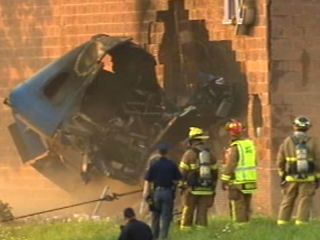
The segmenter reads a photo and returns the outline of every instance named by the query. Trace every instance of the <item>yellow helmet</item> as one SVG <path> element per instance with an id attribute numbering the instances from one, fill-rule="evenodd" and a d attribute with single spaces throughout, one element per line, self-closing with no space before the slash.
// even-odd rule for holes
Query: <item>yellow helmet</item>
<path id="1" fill-rule="evenodd" d="M 189 130 L 189 136 L 188 134 L 189 139 L 196 139 L 205 140 L 209 139 L 209 136 L 204 135 L 204 133 L 203 129 L 195 127 L 190 127 Z"/>

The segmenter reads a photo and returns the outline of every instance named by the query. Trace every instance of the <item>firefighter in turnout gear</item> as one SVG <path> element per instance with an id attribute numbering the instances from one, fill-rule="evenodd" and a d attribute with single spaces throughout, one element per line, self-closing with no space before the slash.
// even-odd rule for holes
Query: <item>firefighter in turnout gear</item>
<path id="1" fill-rule="evenodd" d="M 217 174 L 218 170 L 216 162 L 209 150 L 206 148 L 205 143 L 209 138 L 209 136 L 205 136 L 203 130 L 195 127 L 191 127 L 189 133 L 188 140 L 189 138 L 189 147 L 183 155 L 179 167 L 183 177 L 183 179 L 180 185 L 184 189 L 182 198 L 183 200 L 183 206 L 181 220 L 181 229 L 190 229 L 193 224 L 194 212 L 196 211 L 195 225 L 200 228 L 207 226 L 207 221 L 208 209 L 212 206 L 214 198 L 217 179 Z"/>
<path id="2" fill-rule="evenodd" d="M 278 216 L 278 225 L 283 225 L 288 223 L 291 217 L 295 201 L 297 200 L 297 211 L 295 224 L 300 225 L 308 222 L 312 201 L 312 199 L 319 184 L 320 174 L 320 161 L 314 139 L 306 134 L 311 126 L 311 121 L 306 117 L 300 116 L 294 119 L 293 124 L 294 131 L 293 135 L 287 137 L 280 146 L 277 156 L 277 167 L 278 167 L 281 180 L 282 199 Z"/>
<path id="3" fill-rule="evenodd" d="M 223 190 L 228 190 L 228 195 L 230 202 L 230 208 L 232 219 L 236 224 L 241 224 L 249 222 L 250 218 L 250 208 L 252 195 L 256 189 L 257 174 L 256 165 L 256 149 L 252 140 L 243 137 L 245 129 L 240 121 L 232 120 L 227 123 L 225 127 L 231 138 L 231 141 L 229 146 L 225 152 L 224 160 L 224 164 L 221 176 Z"/>

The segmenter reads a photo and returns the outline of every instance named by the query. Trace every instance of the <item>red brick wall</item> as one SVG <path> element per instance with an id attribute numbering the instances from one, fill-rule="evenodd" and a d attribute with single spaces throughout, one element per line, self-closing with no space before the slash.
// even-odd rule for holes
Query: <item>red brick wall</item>
<path id="1" fill-rule="evenodd" d="M 230 47 L 221 48 L 224 53 L 235 56 L 226 58 L 223 64 L 227 64 L 232 61 L 234 66 L 227 68 L 220 66 L 223 70 L 223 74 L 227 75 L 230 70 L 235 81 L 239 81 L 242 77 L 247 84 L 248 94 L 248 98 L 247 115 L 243 118 L 247 121 L 250 137 L 254 139 L 258 145 L 259 149 L 259 190 L 255 198 L 255 208 L 256 212 L 262 212 L 270 215 L 271 203 L 271 198 L 272 186 L 270 181 L 271 173 L 271 169 L 270 132 L 271 123 L 270 118 L 269 83 L 268 60 L 269 62 L 267 39 L 267 0 L 263 0 L 257 1 L 256 8 L 256 21 L 255 26 L 249 36 L 235 36 L 235 27 L 222 24 L 223 14 L 223 0 L 201 1 L 194 0 L 186 1 L 190 7 L 192 18 L 202 18 L 206 19 L 206 24 L 210 34 L 210 39 L 215 45 L 222 41 L 226 41 L 230 43 Z M 255 137 L 252 120 L 253 110 L 252 104 L 254 95 L 258 95 L 261 101 L 262 107 L 262 116 L 263 120 L 262 133 L 262 137 Z"/>
<path id="2" fill-rule="evenodd" d="M 271 123 L 270 118 L 270 106 L 268 90 L 269 83 L 268 60 L 269 60 L 267 44 L 267 1 L 258 1 L 257 8 L 256 23 L 249 36 L 235 36 L 235 26 L 225 25 L 222 23 L 223 17 L 223 0 L 209 0 L 205 1 L 197 0 L 185 0 L 184 6 L 188 13 L 188 20 L 195 21 L 204 20 L 205 25 L 209 35 L 209 40 L 212 52 L 214 65 L 212 67 L 216 72 L 235 84 L 242 102 L 236 108 L 242 108 L 240 118 L 247 122 L 250 136 L 255 140 L 259 147 L 259 173 L 260 177 L 259 186 L 260 190 L 256 196 L 255 201 L 255 210 L 261 212 L 269 214 L 272 202 L 271 199 L 272 186 L 270 180 L 272 172 L 271 165 L 270 136 Z M 262 106 L 262 118 L 264 123 L 262 127 L 262 137 L 255 137 L 252 121 L 253 109 L 252 103 L 254 94 L 260 98 Z M 225 194 L 219 192 L 217 195 L 218 212 L 225 212 L 227 206 Z M 242 90 L 245 92 L 248 99 L 241 99 Z"/>
<path id="3" fill-rule="evenodd" d="M 61 49 L 60 28 L 61 24 L 60 9 L 60 5 L 56 5 L 58 1 L 51 2 L 49 1 L 11 1 L 1 1 L 0 6 L 1 15 L 0 22 L 0 54 L 1 58 L 0 79 L 0 92 L 1 102 L 3 102 L 3 98 L 7 96 L 9 91 L 20 82 L 28 78 L 37 70 L 57 57 L 62 53 Z M 31 211 L 53 207 L 69 202 L 70 198 L 67 194 L 59 189 L 32 169 L 21 164 L 15 148 L 7 130 L 7 126 L 12 122 L 8 108 L 1 104 L 0 109 L 1 132 L 0 135 L 0 150 L 1 154 L 0 161 L 0 198 L 10 203 L 16 215 L 28 213 Z"/>
<path id="4" fill-rule="evenodd" d="M 170 44 L 166 43 L 163 39 L 171 34 L 169 29 L 172 22 L 167 25 L 161 14 L 167 12 L 172 15 L 175 11 L 171 7 L 175 4 L 179 17 L 179 25 L 181 29 L 188 31 L 191 27 L 198 38 L 197 29 L 193 26 L 199 26 L 207 30 L 208 36 L 203 33 L 202 39 L 209 48 L 213 63 L 212 68 L 219 74 L 236 84 L 241 100 L 237 111 L 243 120 L 247 121 L 250 134 L 260 146 L 260 186 L 261 190 L 256 197 L 257 209 L 266 212 L 271 208 L 271 169 L 270 132 L 271 126 L 268 87 L 269 82 L 267 36 L 267 0 L 258 1 L 257 8 L 257 21 L 249 36 L 235 36 L 235 26 L 222 25 L 223 15 L 223 0 L 173 0 L 179 4 L 166 0 L 31 0 L 26 2 L 15 0 L 3 0 L 0 4 L 1 17 L 0 22 L 0 54 L 1 58 L 0 93 L 1 98 L 5 97 L 15 85 L 31 76 L 35 71 L 73 47 L 86 40 L 92 35 L 98 33 L 106 33 L 112 35 L 129 35 L 152 52 L 158 58 L 159 64 L 158 68 L 159 82 L 169 89 L 183 89 L 187 91 L 185 83 L 176 81 L 174 67 L 176 63 L 172 59 Z M 1 125 L 0 150 L 2 154 L 0 158 L 0 186 L 1 198 L 11 202 L 18 213 L 36 209 L 36 207 L 31 207 L 26 210 L 25 206 L 35 206 L 48 205 L 48 200 L 42 194 L 41 190 L 59 195 L 60 200 L 70 201 L 70 197 L 31 169 L 21 165 L 14 147 L 6 129 L 11 120 L 8 108 L 1 106 Z M 254 137 L 254 130 L 252 126 L 252 107 L 253 95 L 257 95 L 261 99 L 263 124 L 261 138 Z M 218 197 L 220 204 L 225 200 L 219 192 Z M 22 195 L 26 198 L 23 203 L 16 197 Z M 185 40 L 183 34 L 180 40 Z"/>
<path id="5" fill-rule="evenodd" d="M 320 97 L 320 82 L 319 84 L 320 71 L 319 67 L 320 61 L 320 32 L 318 26 L 320 5 L 320 1 L 300 1 L 296 0 L 290 1 L 279 1 L 273 0 L 270 5 L 271 21 L 270 37 L 271 59 L 271 72 L 272 76 L 270 85 L 272 110 L 272 144 L 273 152 L 276 152 L 281 141 L 292 131 L 291 126 L 291 121 L 298 115 L 305 115 L 310 117 L 313 123 L 311 133 L 318 141 L 320 136 L 319 133 L 320 114 L 318 109 L 320 105 L 319 101 Z M 279 202 L 279 195 L 275 194 L 274 209 L 276 209 Z M 316 204 L 320 196 L 317 196 L 315 203 L 316 216 L 319 212 L 319 204 Z M 278 185 L 275 185 L 275 193 L 280 193 Z M 278 181 L 277 177 L 274 181 Z"/>
<path id="6" fill-rule="evenodd" d="M 0 4 L 1 17 L 0 22 L 0 54 L 1 58 L 0 79 L 0 96 L 2 100 L 7 96 L 11 89 L 19 83 L 27 79 L 39 69 L 68 50 L 87 40 L 94 34 L 103 32 L 114 35 L 126 35 L 133 36 L 136 41 L 143 38 L 144 33 L 140 31 L 143 26 L 140 20 L 141 16 L 149 18 L 149 12 L 142 12 L 143 8 L 138 1 L 110 0 L 106 1 L 62 0 L 33 0 L 29 1 L 9 0 L 2 0 Z M 31 168 L 21 165 L 18 155 L 7 130 L 7 126 L 12 122 L 9 110 L 5 105 L 0 105 L 1 142 L 0 149 L 0 198 L 10 203 L 17 215 L 32 211 L 54 207 L 77 201 Z M 94 195 L 86 198 L 91 199 L 98 196 Z"/>

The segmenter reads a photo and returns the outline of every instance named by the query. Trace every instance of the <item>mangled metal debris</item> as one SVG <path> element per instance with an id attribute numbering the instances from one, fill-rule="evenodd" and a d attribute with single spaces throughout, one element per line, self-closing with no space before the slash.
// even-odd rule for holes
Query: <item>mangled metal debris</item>
<path id="1" fill-rule="evenodd" d="M 133 184 L 139 181 L 147 163 L 148 158 L 154 149 L 155 145 L 164 140 L 173 146 L 184 139 L 188 126 L 195 125 L 206 128 L 215 124 L 229 115 L 232 103 L 231 87 L 221 77 L 217 77 L 210 73 L 202 73 L 202 79 L 186 103 L 180 106 L 168 100 L 164 91 L 158 84 L 155 71 L 156 62 L 153 56 L 127 38 L 120 38 L 103 35 L 97 35 L 89 41 L 74 49 L 41 70 L 28 80 L 15 88 L 6 99 L 6 104 L 11 107 L 15 121 L 9 128 L 23 162 L 32 166 L 47 177 L 66 189 L 71 190 L 74 186 L 74 182 L 84 181 L 105 176 L 120 180 L 126 183 Z M 107 56 L 111 57 L 112 64 L 112 70 L 105 70 L 103 60 Z"/>
<path id="2" fill-rule="evenodd" d="M 13 219 L 14 217 L 11 210 L 12 208 L 8 205 L 10 204 L 0 201 L 0 222 L 7 221 L 9 221 Z"/>

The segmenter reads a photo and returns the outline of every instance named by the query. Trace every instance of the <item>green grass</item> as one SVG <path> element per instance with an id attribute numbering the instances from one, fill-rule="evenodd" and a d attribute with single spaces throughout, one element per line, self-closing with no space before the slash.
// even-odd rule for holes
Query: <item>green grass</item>
<path id="1" fill-rule="evenodd" d="M 97 222 L 91 221 L 87 221 L 79 223 L 77 222 L 65 223 L 59 223 L 33 224 L 25 225 L 18 227 L 4 227 L 0 228 L 0 240 L 108 240 L 115 239 L 119 231 L 119 227 L 106 221 L 101 221 Z"/>
<path id="2" fill-rule="evenodd" d="M 171 240 L 210 240 L 214 239 L 229 240 L 319 240 L 320 236 L 319 221 L 314 221 L 305 226 L 298 226 L 291 225 L 280 227 L 276 226 L 275 222 L 269 219 L 263 218 L 256 218 L 248 225 L 237 228 L 233 227 L 228 219 L 212 219 L 208 228 L 204 230 L 193 230 L 186 232 L 179 231 L 178 228 L 174 227 Z M 87 240 L 116 240 L 119 232 L 119 227 L 116 225 L 107 221 L 101 221 L 97 222 L 89 221 L 79 223 L 75 222 L 69 223 L 36 224 L 31 224 L 18 227 L 0 227 L 0 240 Z"/>

